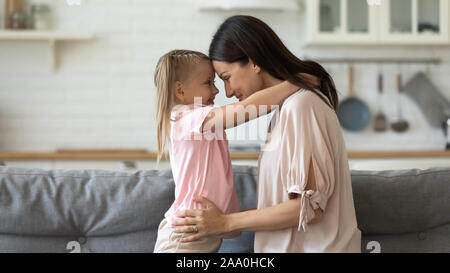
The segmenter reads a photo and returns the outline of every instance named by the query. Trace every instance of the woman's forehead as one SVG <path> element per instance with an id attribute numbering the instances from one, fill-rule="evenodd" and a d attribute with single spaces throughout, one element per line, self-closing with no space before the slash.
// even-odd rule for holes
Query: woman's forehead
<path id="1" fill-rule="evenodd" d="M 236 65 L 239 65 L 236 63 L 230 63 L 222 61 L 215 61 L 213 60 L 212 62 L 214 70 L 220 76 L 225 73 L 228 72 L 232 71 L 234 69 Z"/>

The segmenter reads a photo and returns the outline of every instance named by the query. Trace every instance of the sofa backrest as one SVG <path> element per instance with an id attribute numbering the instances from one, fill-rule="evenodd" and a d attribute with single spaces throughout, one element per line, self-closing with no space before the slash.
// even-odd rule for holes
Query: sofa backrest
<path id="1" fill-rule="evenodd" d="M 158 225 L 174 200 L 174 185 L 171 171 L 151 171 L 121 172 L 98 170 L 50 170 L 0 167 L 0 252 L 152 252 L 156 238 Z M 365 171 L 352 171 L 353 192 L 358 225 L 363 234 L 362 251 L 401 252 L 450 252 L 450 168 L 438 168 L 429 170 L 385 171 L 381 172 Z M 256 190 L 257 168 L 248 166 L 233 166 L 235 185 L 241 210 L 256 207 Z M 220 252 L 253 252 L 253 232 L 246 232 L 238 238 L 224 240 Z"/>
<path id="2" fill-rule="evenodd" d="M 376 242 L 381 248 L 381 252 L 450 252 L 450 168 L 432 168 L 434 169 L 422 170 L 415 169 L 409 170 L 387 171 L 352 171 L 352 186 L 358 225 L 363 234 L 362 243 L 362 251 L 369 251 Z"/>

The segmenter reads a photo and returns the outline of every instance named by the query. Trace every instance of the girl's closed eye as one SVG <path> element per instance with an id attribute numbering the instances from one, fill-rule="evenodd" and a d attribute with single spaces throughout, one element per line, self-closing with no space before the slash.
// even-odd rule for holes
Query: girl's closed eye
<path id="1" fill-rule="evenodd" d="M 212 80 L 210 79 L 206 81 L 205 84 L 208 85 L 213 85 L 215 82 L 215 80 Z"/>

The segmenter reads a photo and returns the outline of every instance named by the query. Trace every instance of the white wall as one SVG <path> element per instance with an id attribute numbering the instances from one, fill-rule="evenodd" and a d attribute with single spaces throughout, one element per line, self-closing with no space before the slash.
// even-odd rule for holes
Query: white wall
<path id="1" fill-rule="evenodd" d="M 51 150 L 59 148 L 146 148 L 153 151 L 156 147 L 155 112 L 155 89 L 153 85 L 153 73 L 157 60 L 163 53 L 176 48 L 186 48 L 207 52 L 211 38 L 220 23 L 233 13 L 199 13 L 197 6 L 200 0 L 81 0 L 82 6 L 67 6 L 66 1 L 56 0 L 53 3 L 55 28 L 95 32 L 96 40 L 84 42 L 63 42 L 58 47 L 59 71 L 52 74 L 48 60 L 48 45 L 44 42 L 30 42 L 0 41 L 0 150 Z M 401 57 L 442 57 L 445 61 L 443 65 L 431 68 L 433 81 L 450 99 L 450 50 L 445 47 L 385 48 L 339 47 L 305 48 L 305 14 L 292 12 L 282 13 L 258 12 L 252 14 L 267 22 L 279 35 L 289 48 L 300 57 L 305 55 L 319 57 L 345 56 L 362 57 L 369 55 Z M 345 133 L 348 149 L 439 149 L 443 147 L 445 140 L 440 130 L 430 128 L 418 108 L 410 101 L 405 101 L 404 109 L 412 124 L 412 130 L 402 136 L 394 133 L 374 134 L 370 129 L 358 134 Z M 376 65 L 356 65 L 355 87 L 359 96 L 369 102 L 372 110 L 376 111 Z M 384 67 L 387 94 L 384 99 L 386 113 L 390 116 L 395 114 L 395 64 Z M 347 94 L 347 65 L 327 65 L 342 96 Z M 404 66 L 406 80 L 416 72 L 424 68 L 419 65 Z M 221 91 L 217 104 L 235 101 L 226 99 Z M 234 132 L 229 130 L 228 135 L 233 139 Z M 266 128 L 259 126 L 263 133 Z"/>

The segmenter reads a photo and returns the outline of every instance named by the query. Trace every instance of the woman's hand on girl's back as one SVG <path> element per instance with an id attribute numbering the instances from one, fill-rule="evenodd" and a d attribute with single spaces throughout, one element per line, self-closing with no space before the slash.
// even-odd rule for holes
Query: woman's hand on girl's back
<path id="1" fill-rule="evenodd" d="M 202 203 L 206 209 L 198 210 L 184 210 L 177 213 L 177 217 L 181 219 L 175 219 L 172 224 L 175 233 L 187 233 L 187 236 L 180 240 L 183 242 L 190 242 L 208 236 L 223 234 L 228 232 L 227 227 L 226 215 L 212 202 L 206 198 L 202 197 L 197 197 L 196 202 Z M 197 228 L 197 232 L 194 234 L 194 224 Z"/>

